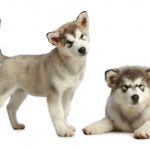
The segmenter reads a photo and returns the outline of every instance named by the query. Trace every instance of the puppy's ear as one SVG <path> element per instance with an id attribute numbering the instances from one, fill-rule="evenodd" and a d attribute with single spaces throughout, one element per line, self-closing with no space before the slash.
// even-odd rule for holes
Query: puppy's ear
<path id="1" fill-rule="evenodd" d="M 146 69 L 145 73 L 146 75 L 146 77 L 149 81 L 150 79 L 150 69 Z"/>
<path id="2" fill-rule="evenodd" d="M 84 11 L 80 13 L 76 20 L 76 22 L 80 24 L 83 28 L 88 29 L 89 27 L 89 19 L 86 11 Z"/>
<path id="3" fill-rule="evenodd" d="M 110 69 L 106 71 L 105 72 L 105 79 L 107 83 L 108 86 L 111 87 L 115 86 L 116 82 L 117 83 L 119 76 L 119 70 L 115 69 Z"/>
<path id="4" fill-rule="evenodd" d="M 59 32 L 57 31 L 53 31 L 55 32 L 50 32 L 46 34 L 47 37 L 49 42 L 54 45 L 57 46 L 60 41 L 61 41 L 61 37 Z"/>

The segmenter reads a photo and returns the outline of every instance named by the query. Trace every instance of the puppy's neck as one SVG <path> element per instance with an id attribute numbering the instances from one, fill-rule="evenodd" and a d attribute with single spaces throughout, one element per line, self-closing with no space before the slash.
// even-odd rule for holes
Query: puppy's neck
<path id="1" fill-rule="evenodd" d="M 58 58 L 59 56 L 60 60 L 62 63 L 71 74 L 76 74 L 80 72 L 85 68 L 86 60 L 86 56 L 82 56 L 76 57 L 71 55 L 67 55 L 63 53 L 59 53 L 61 52 L 57 49 L 59 48 L 55 49 L 57 50 Z"/>

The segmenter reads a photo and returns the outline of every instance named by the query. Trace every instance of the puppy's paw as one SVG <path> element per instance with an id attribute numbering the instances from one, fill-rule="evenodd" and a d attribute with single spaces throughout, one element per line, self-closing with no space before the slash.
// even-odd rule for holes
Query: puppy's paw
<path id="1" fill-rule="evenodd" d="M 25 125 L 23 124 L 15 124 L 15 125 L 11 127 L 15 130 L 21 130 L 25 128 Z"/>
<path id="2" fill-rule="evenodd" d="M 58 131 L 57 130 L 57 135 L 61 137 L 70 137 L 74 136 L 74 131 L 70 130 L 72 129 L 66 128 L 64 128 L 62 129 Z"/>
<path id="3" fill-rule="evenodd" d="M 73 126 L 72 125 L 68 125 L 68 128 L 72 130 L 74 133 L 76 130 L 77 129 Z"/>
<path id="4" fill-rule="evenodd" d="M 93 132 L 90 128 L 86 127 L 82 129 L 82 130 L 85 135 L 92 135 L 93 133 L 91 132 Z"/>
<path id="5" fill-rule="evenodd" d="M 150 129 L 149 131 L 145 129 L 139 129 L 135 130 L 134 134 L 134 138 L 139 139 L 149 139 L 150 137 Z"/>

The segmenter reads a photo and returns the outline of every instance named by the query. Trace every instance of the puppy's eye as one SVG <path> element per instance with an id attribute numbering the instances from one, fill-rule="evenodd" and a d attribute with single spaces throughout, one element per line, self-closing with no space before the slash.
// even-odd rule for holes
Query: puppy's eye
<path id="1" fill-rule="evenodd" d="M 143 92 L 144 90 L 144 85 L 142 84 L 136 86 L 139 87 Z"/>
<path id="2" fill-rule="evenodd" d="M 80 37 L 80 39 L 85 40 L 86 37 L 83 33 Z"/>
<path id="3" fill-rule="evenodd" d="M 73 41 L 65 40 L 65 44 L 68 44 L 70 48 L 73 44 Z"/>
<path id="4" fill-rule="evenodd" d="M 130 85 L 123 85 L 121 88 L 124 93 L 132 86 Z"/>

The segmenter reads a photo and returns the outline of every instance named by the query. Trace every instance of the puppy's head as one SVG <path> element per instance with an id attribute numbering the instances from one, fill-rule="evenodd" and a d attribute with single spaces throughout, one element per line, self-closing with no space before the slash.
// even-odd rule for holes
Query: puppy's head
<path id="1" fill-rule="evenodd" d="M 139 67 L 132 66 L 128 67 L 124 67 L 116 69 L 107 70 L 105 73 L 105 78 L 108 85 L 112 90 L 112 93 L 118 103 L 124 103 L 130 105 L 136 105 L 141 104 L 146 101 L 149 100 L 150 96 L 150 69 L 143 67 Z"/>
<path id="2" fill-rule="evenodd" d="M 88 53 L 89 47 L 89 21 L 87 13 L 85 11 L 80 13 L 76 20 L 65 24 L 58 29 L 52 32 L 47 33 L 48 41 L 52 44 L 58 47 L 59 52 L 63 55 L 68 56 L 75 56 L 79 57 L 84 56 Z"/>

